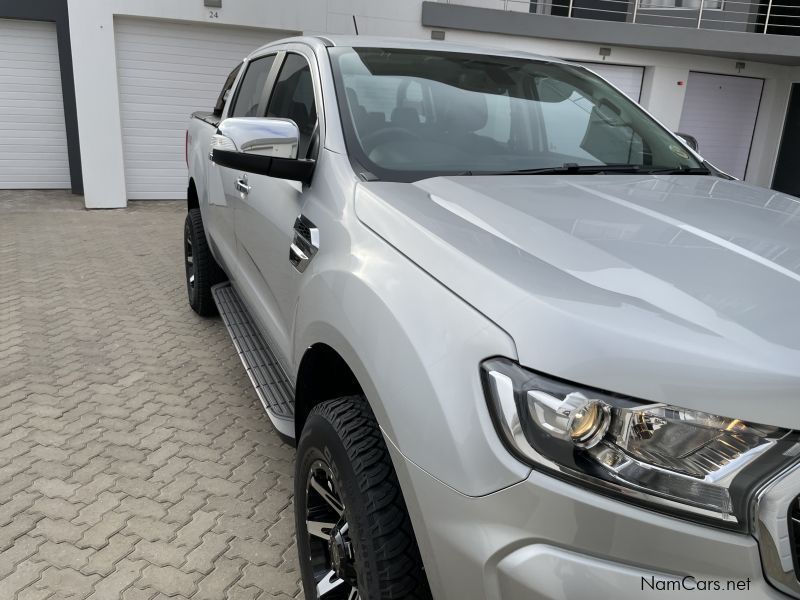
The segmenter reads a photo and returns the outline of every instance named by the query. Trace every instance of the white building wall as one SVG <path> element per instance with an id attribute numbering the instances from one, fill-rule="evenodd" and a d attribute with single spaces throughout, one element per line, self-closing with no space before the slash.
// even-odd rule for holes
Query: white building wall
<path id="1" fill-rule="evenodd" d="M 126 199 L 114 37 L 114 15 L 126 15 L 183 21 L 254 27 L 305 33 L 354 33 L 353 14 L 361 35 L 417 37 L 430 38 L 429 30 L 421 26 L 421 0 L 223 0 L 223 9 L 206 9 L 199 0 L 69 0 L 76 94 L 86 205 L 91 208 L 125 207 Z M 730 59 L 620 47 L 608 44 L 612 51 L 608 63 L 646 66 L 641 103 L 668 127 L 675 129 L 679 125 L 685 90 L 678 82 L 687 81 L 690 70 L 765 78 L 766 84 L 746 180 L 761 185 L 770 185 L 791 82 L 800 76 L 800 69 L 749 62 L 741 74 Z M 591 44 L 447 30 L 447 40 L 519 49 L 580 61 L 599 61 L 599 46 Z M 486 6 L 496 0 L 474 0 L 476 4 Z"/>

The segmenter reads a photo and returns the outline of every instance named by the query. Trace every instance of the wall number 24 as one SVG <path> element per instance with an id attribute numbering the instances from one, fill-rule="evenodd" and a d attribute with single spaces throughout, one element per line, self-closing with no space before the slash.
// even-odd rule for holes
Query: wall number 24
<path id="1" fill-rule="evenodd" d="M 218 19 L 219 17 L 219 11 L 213 10 L 209 10 L 208 17 L 210 19 Z"/>

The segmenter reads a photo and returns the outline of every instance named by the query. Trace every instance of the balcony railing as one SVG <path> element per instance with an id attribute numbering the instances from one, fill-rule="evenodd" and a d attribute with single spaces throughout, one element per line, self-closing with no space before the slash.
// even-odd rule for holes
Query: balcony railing
<path id="1" fill-rule="evenodd" d="M 448 3 L 503 9 L 507 11 L 526 12 L 566 17 L 683 27 L 755 33 L 760 34 L 800 35 L 800 4 L 791 0 L 443 0 Z"/>

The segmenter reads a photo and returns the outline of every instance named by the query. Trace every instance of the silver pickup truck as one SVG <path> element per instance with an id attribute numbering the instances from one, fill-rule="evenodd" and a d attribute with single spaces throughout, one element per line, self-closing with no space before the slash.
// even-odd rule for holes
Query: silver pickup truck
<path id="1" fill-rule="evenodd" d="M 530 54 L 429 42 L 303 36 L 261 47 L 232 72 L 213 113 L 193 115 L 187 134 L 188 200 L 184 249 L 189 304 L 200 316 L 220 313 L 277 434 L 297 444 L 295 495 L 297 543 L 306 598 L 362 600 L 413 598 L 509 600 L 662 597 L 665 590 L 694 597 L 799 598 L 798 555 L 800 540 L 800 200 L 732 180 L 607 82 L 584 68 Z"/>

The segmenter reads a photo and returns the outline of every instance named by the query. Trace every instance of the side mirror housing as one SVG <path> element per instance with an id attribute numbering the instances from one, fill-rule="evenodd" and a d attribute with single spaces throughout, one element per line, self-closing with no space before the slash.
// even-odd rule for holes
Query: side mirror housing
<path id="1" fill-rule="evenodd" d="M 698 151 L 699 147 L 698 141 L 694 136 L 684 133 L 677 132 L 674 134 L 684 140 L 689 147 L 696 152 Z"/>
<path id="2" fill-rule="evenodd" d="M 242 117 L 225 119 L 219 126 L 217 133 L 212 139 L 211 160 L 218 165 L 245 172 L 310 183 L 316 161 L 298 158 L 298 152 L 300 135 L 298 127 L 294 121 L 287 119 Z"/>

